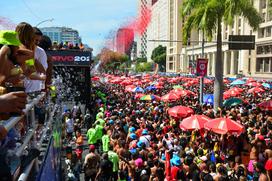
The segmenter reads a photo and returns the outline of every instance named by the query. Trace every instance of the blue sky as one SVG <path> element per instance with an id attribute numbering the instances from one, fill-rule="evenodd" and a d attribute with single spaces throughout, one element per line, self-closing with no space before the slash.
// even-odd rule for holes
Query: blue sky
<path id="1" fill-rule="evenodd" d="M 0 16 L 7 18 L 16 24 L 25 21 L 35 26 L 38 23 L 44 20 L 54 18 L 54 22 L 47 22 L 40 25 L 39 27 L 58 26 L 67 26 L 78 30 L 82 38 L 83 42 L 94 48 L 94 54 L 98 53 L 99 49 L 103 47 L 104 41 L 111 31 L 115 30 L 130 19 L 136 16 L 137 12 L 137 0 L 62 0 L 0 0 L 0 8 L 1 6 Z"/>

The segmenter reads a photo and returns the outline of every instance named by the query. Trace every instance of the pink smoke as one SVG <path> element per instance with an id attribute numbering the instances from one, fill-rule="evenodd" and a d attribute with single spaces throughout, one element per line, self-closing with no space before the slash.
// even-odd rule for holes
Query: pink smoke
<path id="1" fill-rule="evenodd" d="M 107 38 L 106 42 L 105 43 L 105 47 L 109 48 L 110 49 L 119 51 L 120 53 L 124 53 L 128 51 L 128 50 L 131 46 L 134 40 L 135 35 L 137 35 L 142 36 L 145 31 L 150 23 L 152 15 L 151 10 L 151 8 L 147 7 L 148 8 L 144 8 L 140 9 L 140 13 L 139 13 L 138 17 L 133 18 L 119 27 L 115 32 L 113 35 L 113 30 L 110 34 L 111 36 Z M 118 36 L 118 30 L 120 30 L 123 29 L 131 30 L 133 32 L 126 33 L 120 37 L 120 33 Z"/>
<path id="2" fill-rule="evenodd" d="M 0 29 L 5 30 L 15 30 L 16 24 L 14 23 L 9 19 L 5 17 L 0 16 Z"/>

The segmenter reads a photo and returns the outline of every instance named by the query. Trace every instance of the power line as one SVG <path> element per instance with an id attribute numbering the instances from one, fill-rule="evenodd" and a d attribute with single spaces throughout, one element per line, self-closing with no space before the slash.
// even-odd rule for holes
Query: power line
<path id="1" fill-rule="evenodd" d="M 237 43 L 238 45 L 239 43 L 252 44 L 256 42 L 252 41 L 222 41 L 223 44 L 233 43 L 233 44 Z M 181 40 L 155 40 L 151 39 L 153 40 L 149 40 L 147 41 L 154 42 L 178 42 L 183 43 L 183 41 Z M 195 40 L 189 40 L 191 41 L 187 41 L 190 42 L 199 43 L 203 42 L 203 41 Z M 217 41 L 204 41 L 205 43 L 217 43 Z"/>
<path id="2" fill-rule="evenodd" d="M 22 0 L 23 3 L 32 15 L 39 20 L 43 19 L 40 17 L 35 13 L 34 12 L 30 7 L 25 0 Z"/>

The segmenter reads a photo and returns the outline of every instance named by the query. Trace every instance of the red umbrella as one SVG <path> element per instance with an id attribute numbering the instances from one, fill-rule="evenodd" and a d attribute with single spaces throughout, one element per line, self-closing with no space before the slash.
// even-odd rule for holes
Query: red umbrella
<path id="1" fill-rule="evenodd" d="M 225 91 L 223 94 L 223 98 L 226 99 L 232 97 L 237 97 L 241 95 L 241 92 L 233 90 L 227 90 L 229 91 Z"/>
<path id="2" fill-rule="evenodd" d="M 134 82 L 134 85 L 138 86 L 144 84 L 140 81 L 136 81 L 138 82 Z"/>
<path id="3" fill-rule="evenodd" d="M 189 82 L 187 82 L 183 84 L 183 86 L 188 87 L 193 85 L 193 83 Z"/>
<path id="4" fill-rule="evenodd" d="M 211 119 L 208 117 L 204 115 L 193 115 L 191 116 L 186 118 L 182 120 L 182 122 L 180 124 L 180 128 L 182 129 L 186 128 L 184 129 L 188 130 L 203 129 L 204 128 L 204 124 L 210 121 Z"/>
<path id="5" fill-rule="evenodd" d="M 258 103 L 258 107 L 259 107 L 264 110 L 271 111 L 272 111 L 272 99 L 267 101 L 266 101 L 259 104 Z"/>
<path id="6" fill-rule="evenodd" d="M 96 76 L 95 76 L 91 78 L 92 81 L 96 81 L 100 80 L 100 78 Z"/>
<path id="7" fill-rule="evenodd" d="M 251 77 L 252 78 L 248 78 L 246 82 L 248 83 L 252 82 L 256 82 L 256 80 Z"/>
<path id="8" fill-rule="evenodd" d="M 204 80 L 204 84 L 212 84 L 214 82 L 212 80 L 208 79 L 205 78 Z"/>
<path id="9" fill-rule="evenodd" d="M 145 95 L 146 94 L 137 93 L 134 98 L 137 99 L 139 99 Z"/>
<path id="10" fill-rule="evenodd" d="M 177 83 L 179 80 L 176 78 L 172 78 L 168 81 L 171 83 Z"/>
<path id="11" fill-rule="evenodd" d="M 255 87 L 250 89 L 249 88 L 248 93 L 253 93 L 254 94 L 263 92 L 266 91 L 259 87 Z"/>
<path id="12" fill-rule="evenodd" d="M 165 102 L 170 102 L 179 100 L 181 98 L 179 96 L 173 93 L 169 93 L 161 97 L 161 100 Z"/>
<path id="13" fill-rule="evenodd" d="M 238 92 L 243 92 L 243 89 L 238 87 L 231 87 L 233 88 L 229 89 L 229 91 L 232 90 Z"/>
<path id="14" fill-rule="evenodd" d="M 178 118 L 183 118 L 188 116 L 194 113 L 194 112 L 191 108 L 183 106 L 176 106 L 168 109 L 168 114 L 171 116 Z"/>
<path id="15" fill-rule="evenodd" d="M 245 84 L 245 85 L 253 87 L 262 86 L 262 84 L 258 82 L 249 82 Z"/>
<path id="16" fill-rule="evenodd" d="M 160 89 L 165 88 L 161 85 L 155 85 L 155 88 Z"/>
<path id="17" fill-rule="evenodd" d="M 195 95 L 195 93 L 191 91 L 187 90 L 179 89 L 175 89 L 169 92 L 172 93 L 176 94 L 181 97 L 190 96 L 191 95 Z"/>
<path id="18" fill-rule="evenodd" d="M 164 81 L 168 79 L 164 77 L 162 77 L 158 79 L 161 81 Z"/>
<path id="19" fill-rule="evenodd" d="M 209 122 L 208 122 L 203 126 L 207 129 L 210 130 L 215 133 L 221 134 L 234 133 L 241 134 L 243 132 L 244 128 L 242 125 L 228 118 L 216 118 L 218 119 L 214 119 Z"/>
<path id="20" fill-rule="evenodd" d="M 132 92 L 135 87 L 134 85 L 130 85 L 125 87 L 125 91 L 130 92 Z"/>
<path id="21" fill-rule="evenodd" d="M 114 84 L 118 84 L 123 81 L 119 78 L 115 78 L 117 79 L 114 79 L 110 82 Z"/>
<path id="22" fill-rule="evenodd" d="M 223 79 L 223 83 L 227 84 L 231 82 L 227 79 Z"/>
<path id="23" fill-rule="evenodd" d="M 128 85 L 132 85 L 134 83 L 129 80 L 125 80 L 121 82 L 120 85 L 127 86 Z"/>
<path id="24" fill-rule="evenodd" d="M 159 82 L 155 83 L 155 86 L 160 86 L 158 85 L 163 86 L 164 84 L 164 82 Z"/>

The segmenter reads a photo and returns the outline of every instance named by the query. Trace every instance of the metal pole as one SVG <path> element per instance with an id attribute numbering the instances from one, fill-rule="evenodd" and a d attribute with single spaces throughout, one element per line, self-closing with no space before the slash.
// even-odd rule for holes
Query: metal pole
<path id="1" fill-rule="evenodd" d="M 199 100 L 200 104 L 203 104 L 203 90 L 204 84 L 203 86 L 204 82 L 204 78 L 202 75 L 200 78 L 200 89 Z M 204 58 L 204 44 L 205 42 L 204 37 L 205 33 L 204 35 L 204 29 L 202 32 L 202 58 Z"/>
<path id="2" fill-rule="evenodd" d="M 37 27 L 41 24 L 47 22 L 51 22 L 55 19 L 53 17 L 52 19 L 48 19 L 40 22 L 35 26 Z"/>

